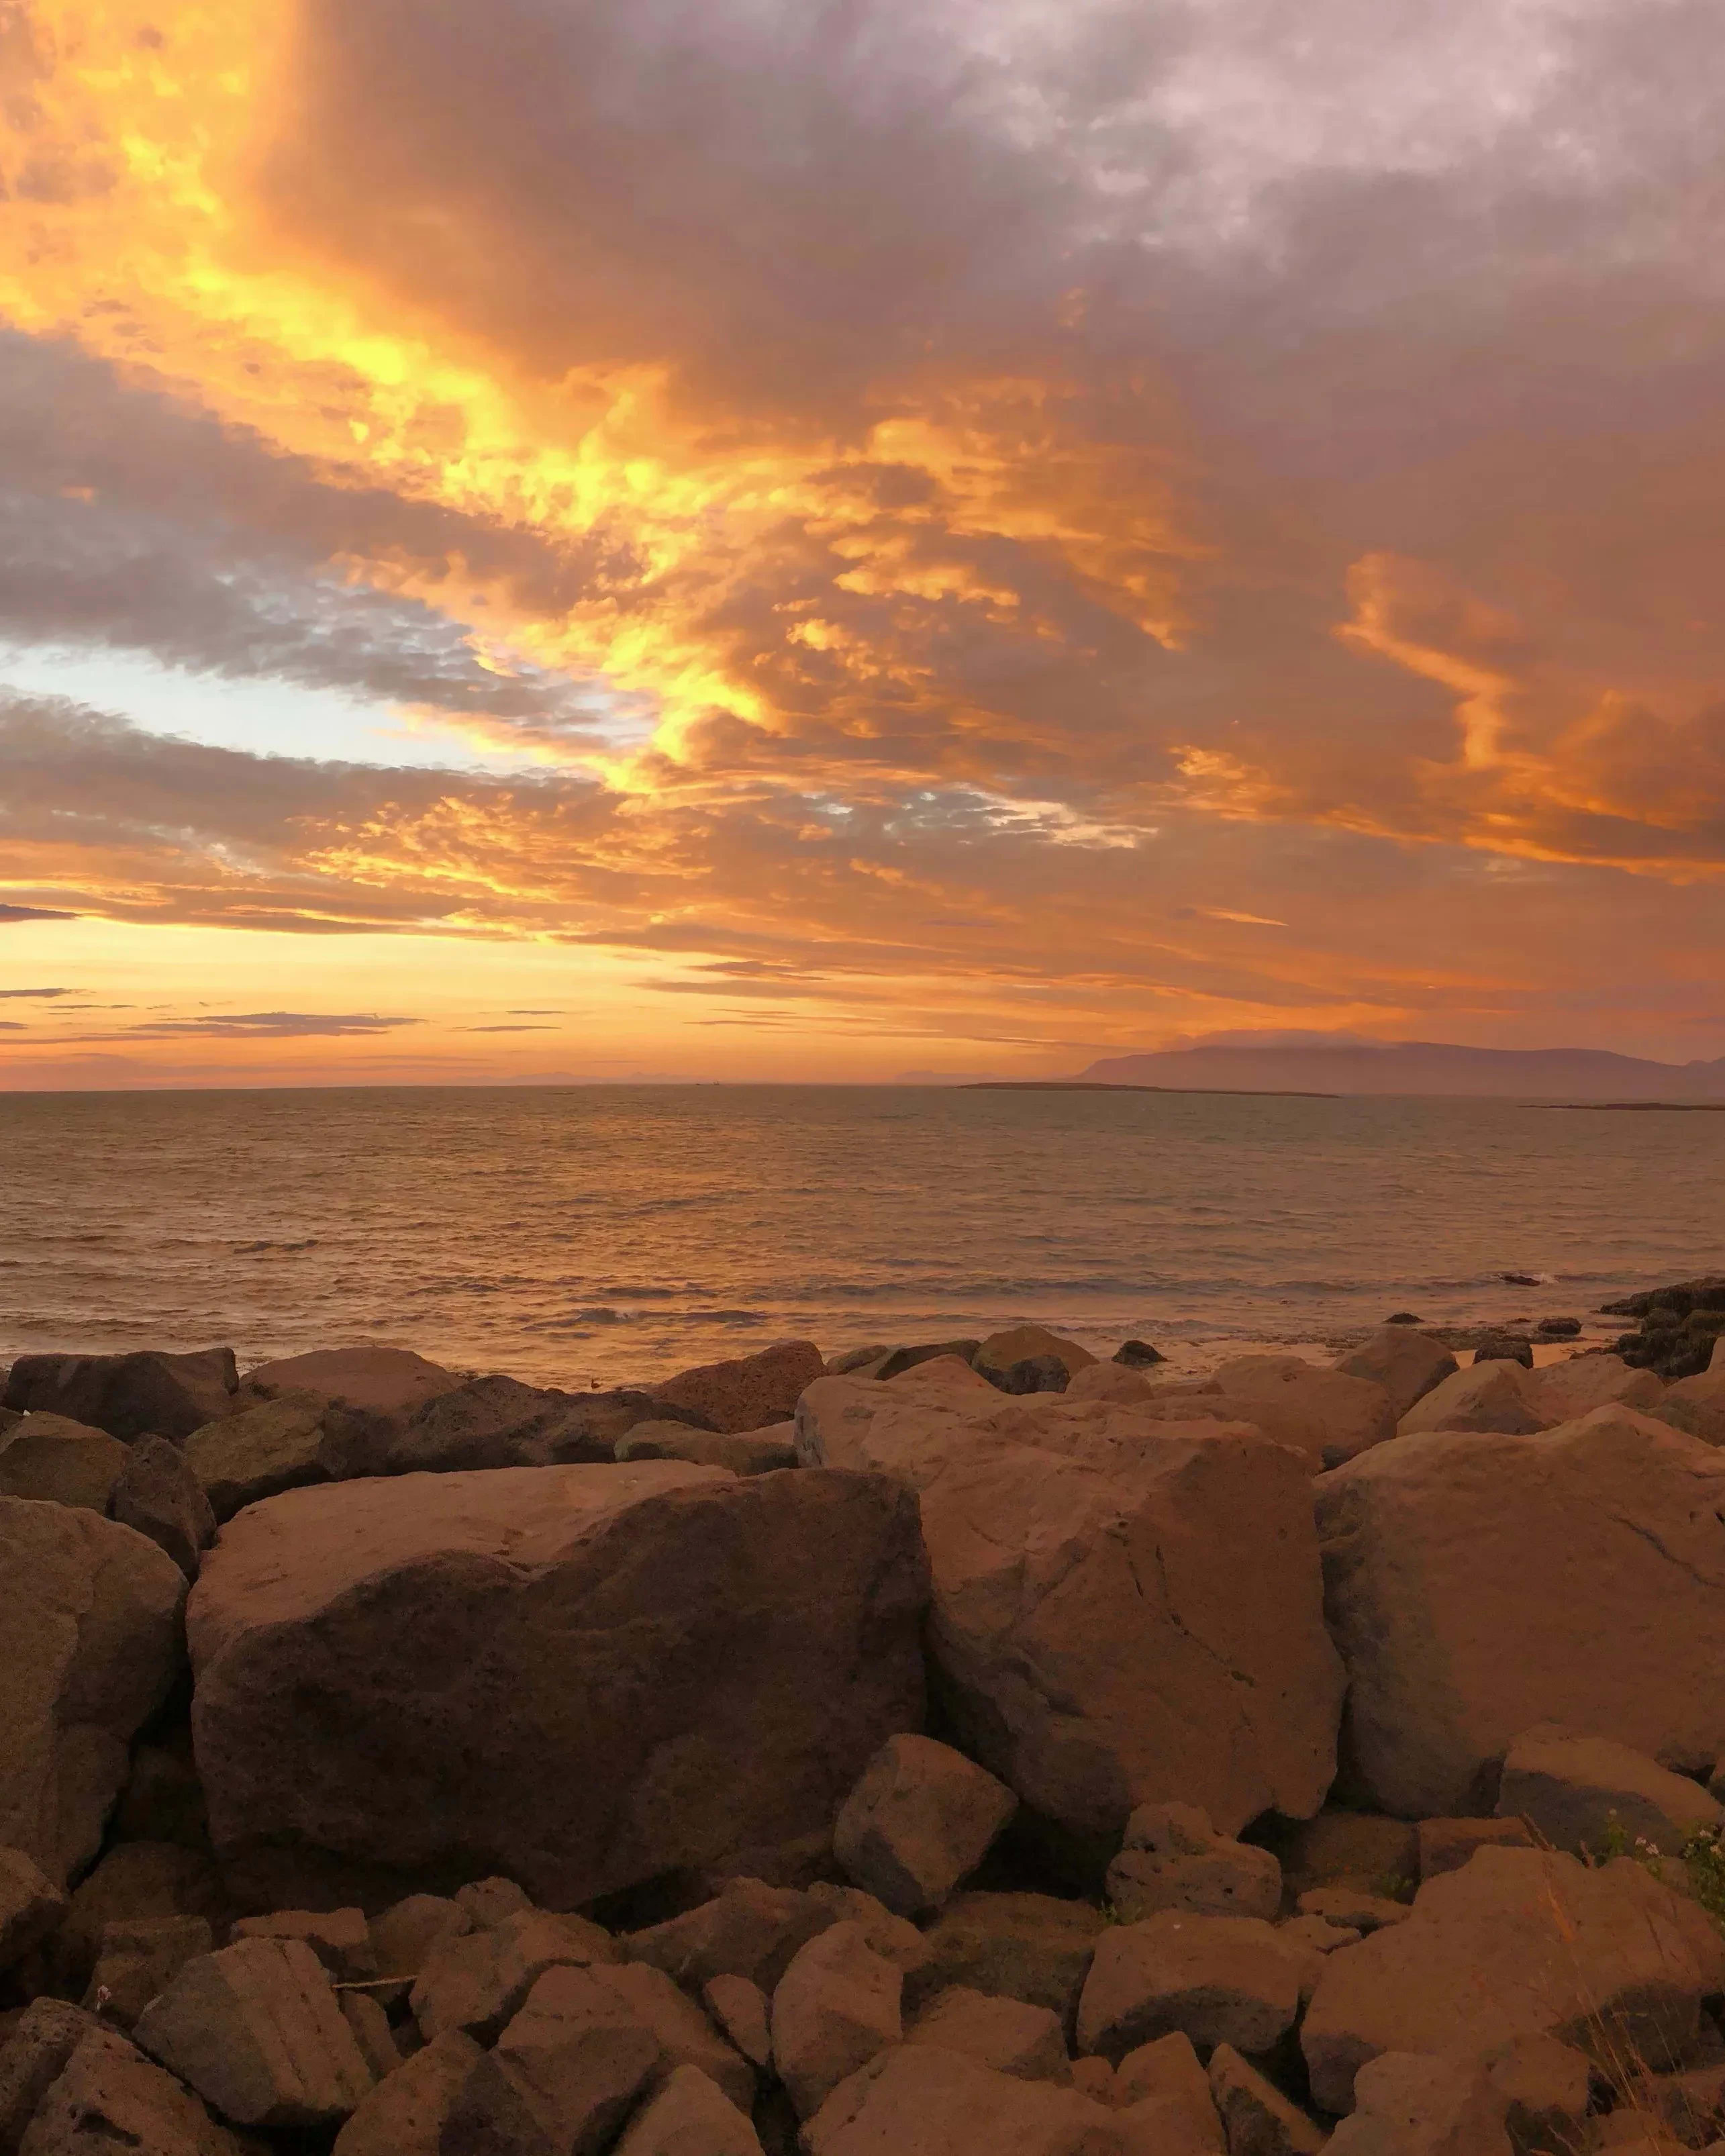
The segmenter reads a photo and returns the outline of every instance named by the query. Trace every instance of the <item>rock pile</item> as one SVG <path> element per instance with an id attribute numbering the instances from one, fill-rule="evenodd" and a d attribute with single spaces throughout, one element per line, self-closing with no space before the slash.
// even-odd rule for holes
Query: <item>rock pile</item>
<path id="1" fill-rule="evenodd" d="M 328 1350 L 239 1374 L 231 1355 L 25 1358 L 12 1370 L 0 1428 L 0 2156 L 1527 2156 L 1532 2151 L 1725 2149 L 1725 1456 L 1705 1373 L 1668 1384 L 1647 1359 L 1598 1354 L 1545 1370 L 1506 1355 L 1461 1368 L 1441 1341 L 1393 1324 L 1322 1369 L 1288 1356 L 1240 1356 L 1202 1381 L 1162 1375 L 1141 1342 L 1109 1363 L 1040 1329 L 822 1358 L 805 1342 L 640 1388 L 575 1394 L 454 1373 L 398 1350 Z"/>

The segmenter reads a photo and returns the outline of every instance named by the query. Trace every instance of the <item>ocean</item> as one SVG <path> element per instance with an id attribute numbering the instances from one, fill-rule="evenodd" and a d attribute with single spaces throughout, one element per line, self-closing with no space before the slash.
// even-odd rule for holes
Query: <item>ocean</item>
<path id="1" fill-rule="evenodd" d="M 798 1335 L 824 1349 L 973 1334 L 1034 1320 L 1108 1352 L 1127 1336 L 1147 1339 L 1193 1368 L 1243 1342 L 1309 1343 L 1343 1337 L 1402 1309 L 1443 1325 L 1574 1314 L 1601 1338 L 1620 1328 L 1589 1313 L 1616 1293 L 1725 1266 L 1725 1116 L 1576 1111 L 1496 1101 L 717 1086 L 477 1090 L 407 1089 L 0 1096 L 0 1365 L 23 1351 L 234 1346 L 244 1364 L 321 1345 L 396 1342 L 452 1365 L 572 1387 L 643 1379 Z"/>

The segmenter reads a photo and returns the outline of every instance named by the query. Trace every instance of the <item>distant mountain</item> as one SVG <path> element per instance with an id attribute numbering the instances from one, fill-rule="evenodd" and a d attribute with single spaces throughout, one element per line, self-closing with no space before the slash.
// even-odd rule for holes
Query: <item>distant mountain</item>
<path id="1" fill-rule="evenodd" d="M 1492 1096 L 1548 1101 L 1725 1100 L 1725 1059 L 1676 1065 L 1587 1049 L 1499 1050 L 1425 1042 L 1373 1043 L 1346 1039 L 1333 1044 L 1271 1040 L 1258 1045 L 1237 1042 L 1101 1059 L 1080 1074 L 1087 1081 L 1195 1090 L 1327 1092 L 1334 1094 Z"/>

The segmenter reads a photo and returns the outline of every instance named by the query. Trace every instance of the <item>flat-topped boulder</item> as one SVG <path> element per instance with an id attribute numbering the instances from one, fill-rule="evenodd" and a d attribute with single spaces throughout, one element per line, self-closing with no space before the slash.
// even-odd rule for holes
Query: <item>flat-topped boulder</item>
<path id="1" fill-rule="evenodd" d="M 184 1354 L 149 1351 L 121 1354 L 28 1354 L 13 1363 L 3 1397 L 5 1407 L 24 1411 L 41 1410 L 69 1418 L 128 1442 L 150 1434 L 179 1439 L 231 1409 L 239 1380 L 233 1350 L 223 1348 Z"/>
<path id="2" fill-rule="evenodd" d="M 187 1581 L 177 1563 L 146 1537 L 81 1507 L 0 1496 L 0 1843 L 28 1855 L 57 1883 L 88 1865 L 100 1846 L 105 1821 L 128 1774 L 130 1740 L 164 1699 L 181 1664 L 179 1625 Z"/>
<path id="3" fill-rule="evenodd" d="M 886 1384 L 837 1377 L 811 1385 L 798 1411 L 798 1456 L 879 1469 L 917 1491 L 935 1584 L 928 1637 L 956 1736 L 968 1753 L 1104 1863 L 1137 1804 L 1169 1800 L 1199 1805 L 1229 1834 L 1271 1807 L 1295 1818 L 1316 1811 L 1333 1776 L 1342 1674 L 1325 1628 L 1309 1479 L 1301 1457 L 1249 1428 L 1168 1425 L 1134 1407 L 1050 1395 L 990 1401 L 962 1366 L 933 1362 Z"/>
<path id="4" fill-rule="evenodd" d="M 259 1399 L 273 1399 L 285 1394 L 314 1394 L 327 1402 L 370 1414 L 402 1416 L 464 1382 L 460 1375 L 413 1352 L 393 1347 L 361 1346 L 316 1350 L 270 1361 L 250 1370 L 245 1378 L 246 1392 Z"/>
<path id="5" fill-rule="evenodd" d="M 1725 1695 L 1717 1680 L 1725 1652 L 1725 1455 L 1663 1423 L 1612 1406 L 1539 1435 L 1450 1432 L 1399 1439 L 1315 1483 L 1331 1627 L 1349 1672 L 1349 1750 L 1366 1802 L 1409 1820 L 1464 1815 L 1490 1804 L 1486 1777 L 1515 1739 L 1539 1723 L 1554 1722 L 1635 1748 L 1670 1768 L 1706 1771 L 1725 1753 Z"/>
<path id="6" fill-rule="evenodd" d="M 433 1890 L 489 1869 L 519 1882 L 542 1905 L 567 1909 L 674 1868 L 715 1865 L 732 1851 L 821 1830 L 886 1737 L 919 1726 L 924 1711 L 919 1635 L 928 1581 L 913 1499 L 884 1476 L 796 1471 L 745 1479 L 687 1462 L 643 1462 L 379 1478 L 290 1491 L 240 1513 L 206 1559 L 187 1618 L 194 1672 L 193 1733 L 216 1846 L 231 1861 L 265 1845 L 303 1849 Z"/>
<path id="7" fill-rule="evenodd" d="M 13 1419 L 9 1428 L 0 1430 L 0 1495 L 76 1506 L 105 1516 L 115 1486 L 130 1457 L 130 1447 L 105 1432 L 59 1414 L 37 1410 Z"/>

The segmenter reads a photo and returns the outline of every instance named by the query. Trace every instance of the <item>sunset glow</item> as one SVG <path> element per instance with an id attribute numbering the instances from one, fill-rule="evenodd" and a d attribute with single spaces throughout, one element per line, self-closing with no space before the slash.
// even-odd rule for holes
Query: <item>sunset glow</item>
<path id="1" fill-rule="evenodd" d="M 580 0 L 24 1 L 0 11 L 0 413 L 7 475 L 0 652 L 0 1086 L 1044 1074 L 1206 1033 L 1291 1029 L 1510 1045 L 1576 1042 L 1676 1060 L 1725 1053 L 1717 963 L 1725 862 L 1725 626 L 1717 605 L 1722 549 L 1716 26 L 1698 1 L 1472 0 L 1364 38 L 1353 0 L 1322 0 L 1299 35 L 1254 0 L 823 10 L 743 0 L 616 9 Z"/>

